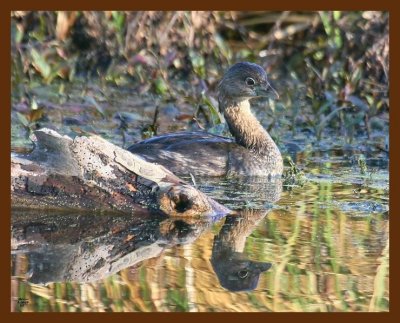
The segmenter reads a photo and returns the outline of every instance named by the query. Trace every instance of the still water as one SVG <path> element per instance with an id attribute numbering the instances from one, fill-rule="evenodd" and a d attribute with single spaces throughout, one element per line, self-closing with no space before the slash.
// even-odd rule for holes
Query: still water
<path id="1" fill-rule="evenodd" d="M 336 183 L 331 180 L 310 180 L 301 187 L 283 188 L 283 192 L 271 192 L 273 188 L 261 186 L 269 194 L 281 194 L 277 203 L 265 203 L 261 209 L 260 184 L 253 184 L 254 190 L 247 189 L 246 198 L 243 198 L 243 182 L 232 184 L 232 180 L 212 186 L 213 180 L 209 179 L 197 184 L 230 207 L 240 205 L 235 214 L 222 219 L 188 221 L 184 219 L 170 219 L 157 215 L 144 214 L 136 217 L 81 214 L 47 214 L 13 210 L 12 291 L 12 310 L 17 311 L 387 311 L 389 306 L 388 293 L 389 232 L 387 191 L 382 180 L 370 181 L 371 185 L 362 183 L 362 177 L 353 175 L 354 183 Z M 378 170 L 374 176 L 384 177 L 386 170 Z M 334 171 L 346 172 L 346 167 L 342 166 Z M 18 299 L 27 301 L 22 307 Z M 259 200 L 252 199 L 256 194 Z"/>
<path id="2" fill-rule="evenodd" d="M 217 311 L 389 311 L 389 191 L 388 157 L 386 153 L 372 147 L 364 137 L 349 145 L 335 137 L 312 143 L 300 134 L 296 137 L 283 135 L 280 146 L 285 155 L 290 155 L 304 174 L 301 181 L 285 181 L 265 182 L 252 179 L 218 179 L 196 178 L 196 186 L 210 196 L 231 209 L 233 214 L 217 219 L 175 219 L 147 211 L 132 216 L 23 210 L 12 210 L 11 310 L 19 312 L 44 311 L 94 312 L 101 311 L 190 311 L 194 312 Z M 118 122 L 112 119 L 99 118 L 99 123 L 90 125 L 96 129 L 104 129 L 102 135 L 120 145 L 124 144 L 116 134 Z M 29 144 L 29 140 L 20 134 L 21 130 L 13 121 L 12 142 L 14 151 Z M 58 129 L 73 131 L 70 116 L 63 110 Z M 146 105 L 141 102 L 143 114 L 135 116 L 135 122 L 141 122 L 153 114 L 146 115 Z M 61 112 L 56 106 L 50 119 L 54 121 Z M 102 123 L 116 126 L 110 129 L 98 125 Z M 71 115 L 75 114 L 82 107 L 73 107 Z M 366 163 L 361 170 L 359 155 Z M 382 140 L 378 133 L 375 140 Z M 78 118 L 72 124 L 80 124 Z"/>

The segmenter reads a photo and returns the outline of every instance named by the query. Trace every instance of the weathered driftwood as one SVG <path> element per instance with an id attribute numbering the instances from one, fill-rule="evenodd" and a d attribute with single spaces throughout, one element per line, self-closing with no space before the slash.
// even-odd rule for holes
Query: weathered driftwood
<path id="1" fill-rule="evenodd" d="M 143 206 L 153 209 L 158 209 L 169 215 L 178 216 L 213 215 L 226 214 L 229 210 L 180 179 L 161 165 L 153 164 L 97 136 L 82 136 L 72 139 L 67 136 L 63 136 L 50 129 L 42 129 L 35 132 L 34 138 L 36 145 L 32 153 L 26 156 L 12 155 L 11 160 L 11 194 L 13 207 L 48 208 L 130 212 Z"/>

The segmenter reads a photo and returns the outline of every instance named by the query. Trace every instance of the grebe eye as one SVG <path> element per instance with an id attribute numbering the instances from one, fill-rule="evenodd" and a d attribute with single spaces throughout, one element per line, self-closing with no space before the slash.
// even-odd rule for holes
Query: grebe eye
<path id="1" fill-rule="evenodd" d="M 254 79 L 250 77 L 246 78 L 246 81 L 245 81 L 248 86 L 254 86 L 255 84 L 256 83 Z"/>
<path id="2" fill-rule="evenodd" d="M 241 270 L 237 273 L 239 277 L 243 279 L 247 277 L 248 275 L 248 271 L 246 270 Z"/>

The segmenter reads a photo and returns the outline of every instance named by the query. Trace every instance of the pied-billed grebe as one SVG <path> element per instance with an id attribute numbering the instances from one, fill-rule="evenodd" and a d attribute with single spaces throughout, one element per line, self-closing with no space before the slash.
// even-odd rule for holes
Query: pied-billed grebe
<path id="1" fill-rule="evenodd" d="M 268 133 L 251 112 L 249 100 L 258 97 L 265 97 L 275 92 L 268 82 L 266 73 L 263 68 L 256 64 L 247 62 L 241 62 L 230 67 L 223 77 L 218 86 L 218 98 L 220 111 L 224 116 L 234 139 L 219 136 L 204 132 L 182 132 L 157 136 L 130 146 L 127 150 L 141 156 L 148 161 L 161 164 L 178 175 L 186 175 L 190 174 L 208 176 L 239 175 L 262 176 L 272 176 L 281 175 L 283 168 L 282 158 L 278 148 Z"/>

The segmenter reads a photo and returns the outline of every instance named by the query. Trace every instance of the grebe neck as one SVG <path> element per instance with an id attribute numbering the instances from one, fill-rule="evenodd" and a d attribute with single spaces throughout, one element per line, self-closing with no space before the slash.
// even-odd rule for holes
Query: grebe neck
<path id="1" fill-rule="evenodd" d="M 278 149 L 275 143 L 268 133 L 250 110 L 250 104 L 248 100 L 244 100 L 239 102 L 229 101 L 219 101 L 222 105 L 221 110 L 224 111 L 224 116 L 229 128 L 237 143 L 248 149 L 256 152 L 261 155 L 268 154 L 272 150 Z"/>

